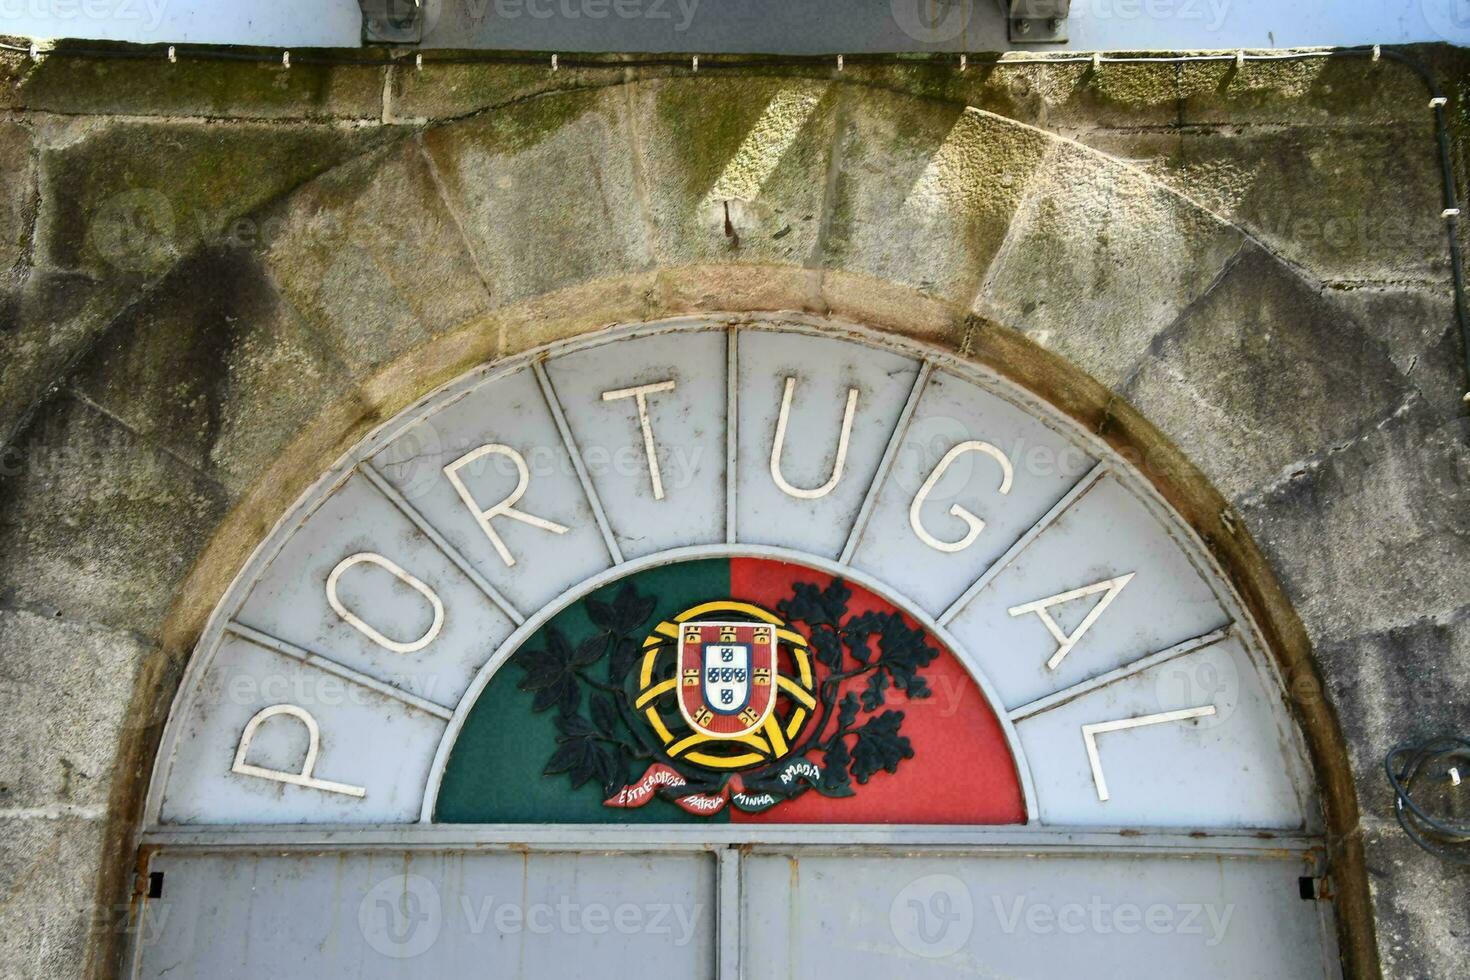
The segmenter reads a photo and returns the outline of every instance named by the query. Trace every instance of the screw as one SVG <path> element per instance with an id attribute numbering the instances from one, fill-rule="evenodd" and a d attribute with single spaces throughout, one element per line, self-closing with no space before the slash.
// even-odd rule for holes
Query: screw
<path id="1" fill-rule="evenodd" d="M 1048 23 L 1048 29 L 1050 33 L 1055 34 L 1060 33 L 1062 26 L 1062 20 L 1059 18 L 1051 18 Z"/>
<path id="2" fill-rule="evenodd" d="M 1024 35 L 1029 33 L 1031 29 L 1031 24 L 1029 20 L 1017 20 L 1015 23 L 1016 32 L 1021 35 Z"/>

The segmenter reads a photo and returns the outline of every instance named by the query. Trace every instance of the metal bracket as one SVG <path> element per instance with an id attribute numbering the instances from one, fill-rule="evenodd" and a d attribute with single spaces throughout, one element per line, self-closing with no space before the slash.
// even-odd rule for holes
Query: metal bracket
<path id="1" fill-rule="evenodd" d="M 369 44 L 417 44 L 421 43 L 424 24 L 424 10 L 421 0 L 358 0 L 363 19 L 362 34 L 363 42 Z"/>
<path id="2" fill-rule="evenodd" d="M 1010 42 L 1018 44 L 1033 43 L 1063 43 L 1068 41 L 1067 21 L 1071 0 L 1005 0 Z"/>

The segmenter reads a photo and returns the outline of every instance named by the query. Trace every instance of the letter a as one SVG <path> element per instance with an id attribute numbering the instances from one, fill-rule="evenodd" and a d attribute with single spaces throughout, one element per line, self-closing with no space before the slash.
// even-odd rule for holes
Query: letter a
<path id="1" fill-rule="evenodd" d="M 1092 625 L 1096 622 L 1106 608 L 1131 580 L 1136 573 L 1130 573 L 1010 608 L 1008 612 L 1013 617 L 1035 613 L 1059 645 L 1045 666 L 1050 670 L 1055 670 Z M 1105 591 L 1105 595 L 1091 610 L 1071 634 L 1065 634 L 1048 611 L 1054 606 Z"/>

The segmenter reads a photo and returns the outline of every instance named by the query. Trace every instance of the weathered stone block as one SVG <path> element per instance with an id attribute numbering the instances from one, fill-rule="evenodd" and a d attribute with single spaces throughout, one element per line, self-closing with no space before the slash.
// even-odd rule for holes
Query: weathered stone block
<path id="1" fill-rule="evenodd" d="M 109 114 L 143 116 L 196 116 L 213 118 L 286 119 L 377 119 L 381 116 L 384 67 L 321 66 L 297 62 L 287 69 L 276 60 L 261 63 L 192 59 L 185 55 L 171 65 L 161 53 L 158 61 L 48 56 L 16 88 L 16 100 L 28 110 L 76 114 Z"/>
<path id="2" fill-rule="evenodd" d="M 84 975 L 84 965 L 92 942 L 105 931 L 128 928 L 124 910 L 96 903 L 94 892 L 104 827 L 100 820 L 61 816 L 0 818 L 0 879 L 7 883 L 7 899 L 0 906 L 0 980 L 73 980 Z"/>
<path id="3" fill-rule="evenodd" d="M 1470 604 L 1470 460 L 1470 419 L 1439 420 L 1417 400 L 1409 409 L 1368 430 L 1362 437 L 1312 460 L 1277 485 L 1238 503 L 1247 525 L 1277 573 L 1314 641 L 1320 645 L 1449 613 Z"/>
<path id="4" fill-rule="evenodd" d="M 71 383 L 75 390 L 140 436 L 213 481 L 232 498 L 243 491 L 322 408 L 351 389 L 354 335 L 310 330 L 280 298 L 248 252 L 212 249 L 182 263 L 150 294 L 149 302 L 130 308 L 80 365 Z"/>
<path id="5" fill-rule="evenodd" d="M 1462 337 L 1455 315 L 1453 294 L 1448 287 L 1365 287 L 1334 293 L 1334 299 L 1372 336 L 1383 343 L 1395 365 L 1434 410 L 1445 420 L 1457 416 L 1464 411 L 1463 397 L 1470 388 Z"/>
<path id="6" fill-rule="evenodd" d="M 656 256 L 661 264 L 719 261 L 805 265 L 816 250 L 821 228 L 838 88 L 830 83 L 780 79 L 707 77 L 640 84 L 635 90 L 634 122 L 650 200 Z"/>
<path id="7" fill-rule="evenodd" d="M 1356 58 L 1318 58 L 1294 61 L 1251 62 L 1239 68 L 1231 61 L 1188 64 L 1180 67 L 1180 122 L 1238 125 L 1252 123 L 1337 126 L 1377 124 L 1425 119 L 1428 94 L 1421 80 L 1406 67 L 1384 60 L 1375 64 L 1366 57 Z"/>
<path id="8" fill-rule="evenodd" d="M 1072 64 L 1027 70 L 1028 86 L 1040 102 L 1037 125 L 1068 133 L 1114 127 L 1168 126 L 1177 123 L 1180 92 L 1177 67 L 1171 65 L 1151 64 L 1108 64 L 1096 69 L 1089 65 Z M 1017 68 L 1001 68 L 1005 72 L 1018 72 Z"/>
<path id="9" fill-rule="evenodd" d="M 635 275 L 592 280 L 521 302 L 512 307 L 496 311 L 486 329 L 495 333 L 501 354 L 507 356 L 616 323 L 655 318 L 668 312 L 662 300 L 663 286 L 658 272 L 651 269 Z"/>
<path id="10" fill-rule="evenodd" d="M 1074 144 L 1057 143 L 1036 177 L 974 305 L 976 312 L 1025 333 L 1030 339 L 1073 361 L 1106 386 L 1121 383 L 1155 337 L 1208 288 L 1243 241 L 1238 232 L 1143 174 Z"/>
<path id="11" fill-rule="evenodd" d="M 894 66 L 849 65 L 843 77 L 897 91 L 959 103 L 1067 134 L 1107 127 L 1169 126 L 1177 123 L 1179 92 L 1176 67 L 1161 64 L 1107 65 L 1097 72 L 1088 64 L 1066 63 L 1049 65 L 994 62 L 977 55 L 962 73 L 952 58 L 932 62 L 921 60 Z"/>
<path id="12" fill-rule="evenodd" d="M 1385 977 L 1420 980 L 1470 976 L 1470 878 L 1463 866 L 1446 863 L 1422 851 L 1406 837 L 1396 823 L 1367 825 L 1364 830 L 1367 868 L 1376 921 L 1377 941 Z"/>
<path id="13" fill-rule="evenodd" d="M 1319 644 L 1315 651 L 1344 735 L 1353 767 L 1360 808 L 1367 819 L 1394 822 L 1394 795 L 1383 773 L 1385 755 L 1400 742 L 1422 740 L 1442 734 L 1464 734 L 1464 719 L 1470 716 L 1470 677 L 1463 667 L 1470 662 L 1470 606 L 1438 615 L 1427 615 L 1393 627 Z"/>
<path id="14" fill-rule="evenodd" d="M 0 447 L 7 446 L 26 416 L 52 386 L 59 382 L 66 368 L 89 348 L 135 292 L 128 284 L 112 281 L 96 281 L 80 275 L 28 270 L 9 292 L 0 292 L 0 375 Z M 0 467 L 9 461 L 0 457 Z"/>
<path id="15" fill-rule="evenodd" d="M 668 314 L 696 314 L 709 311 L 784 310 L 820 309 L 824 307 L 820 297 L 818 272 L 791 265 L 781 266 L 711 262 L 707 264 L 687 265 L 659 270 L 659 293 Z"/>
<path id="16" fill-rule="evenodd" d="M 424 140 L 448 195 L 450 208 L 460 222 L 496 303 L 510 303 L 580 282 L 648 267 L 651 263 L 647 215 L 640 200 L 624 92 L 615 90 L 546 95 L 466 122 L 427 131 Z"/>
<path id="17" fill-rule="evenodd" d="M 888 329 L 953 347 L 958 346 L 967 329 L 967 322 L 970 318 L 962 305 L 934 298 L 919 290 L 897 289 L 891 283 L 872 275 L 829 269 L 821 276 L 822 304 L 816 311 L 849 318 L 882 329 Z"/>
<path id="18" fill-rule="evenodd" d="M 1311 270 L 1312 275 L 1323 280 L 1382 281 L 1441 279 L 1448 276 L 1448 257 L 1442 218 L 1442 186 L 1433 131 L 1426 121 L 1422 125 L 1328 130 L 1307 126 L 1268 132 L 1181 133 L 1176 152 L 1159 158 L 1161 179 L 1242 227 L 1285 258 Z"/>
<path id="19" fill-rule="evenodd" d="M 32 221 L 36 211 L 37 203 L 32 148 L 29 127 L 16 121 L 0 120 L 0 178 L 0 285 L 5 282 L 13 268 L 19 264 L 28 252 Z"/>
<path id="20" fill-rule="evenodd" d="M 65 619 L 87 621 L 148 634 L 157 629 L 192 561 L 228 509 L 228 497 L 220 486 L 161 448 L 154 447 L 118 420 L 72 396 L 57 397 L 20 439 L 0 484 L 0 592 L 10 604 L 58 609 Z"/>
<path id="21" fill-rule="evenodd" d="M 564 69 L 552 72 L 549 55 L 544 65 L 529 66 L 511 65 L 498 66 L 433 64 L 434 52 L 428 52 L 423 70 L 416 70 L 409 59 L 391 69 L 388 85 L 388 118 L 398 120 L 453 120 L 553 92 L 602 87 L 622 77 L 622 70 L 613 65 L 609 68 L 584 70 Z"/>
<path id="22" fill-rule="evenodd" d="M 1120 393 L 1178 444 L 1229 499 L 1284 479 L 1300 462 L 1326 454 L 1401 407 L 1412 392 L 1382 346 L 1339 307 L 1258 247 L 1250 245 L 1219 283 L 1159 339 Z"/>
<path id="23" fill-rule="evenodd" d="M 105 807 L 111 787 L 118 740 L 127 720 L 136 667 L 148 648 L 135 635 L 66 621 L 38 610 L 0 609 L 0 756 L 0 808 Z"/>
<path id="24" fill-rule="evenodd" d="M 226 240 L 234 221 L 315 175 L 368 148 L 388 135 L 382 128 L 344 129 L 326 125 L 175 123 L 74 120 L 48 129 L 43 137 L 40 163 L 41 203 L 35 252 L 37 265 L 96 276 L 153 277 L 202 244 Z"/>
<path id="25" fill-rule="evenodd" d="M 454 218 L 447 210 L 420 143 L 412 138 L 386 150 L 370 154 L 316 178 L 260 216 L 261 238 L 249 246 L 261 252 L 272 277 L 292 304 L 353 371 L 371 370 L 432 336 L 486 313 L 492 304 Z"/>
<path id="26" fill-rule="evenodd" d="M 823 267 L 876 276 L 913 286 L 928 297 L 968 305 L 1001 244 L 1025 190 L 1053 139 L 1038 131 L 988 114 L 945 103 L 921 101 L 858 89 L 850 92 L 837 139 L 837 173 L 832 190 L 831 210 L 820 260 Z"/>
<path id="27" fill-rule="evenodd" d="M 24 75 L 32 68 L 26 55 L 22 53 L 8 50 L 0 50 L 0 108 L 12 108 L 18 105 L 18 90 Z M 18 45 L 21 39 L 1 35 L 9 43 Z"/>
<path id="28" fill-rule="evenodd" d="M 1183 132 L 1173 127 L 1161 129 L 1131 130 L 1111 129 L 1091 129 L 1072 134 L 1077 141 L 1090 148 L 1139 170 L 1168 187 L 1172 187 L 1188 197 L 1187 189 L 1171 184 L 1168 179 L 1170 172 L 1164 163 L 1167 159 L 1179 156 Z"/>

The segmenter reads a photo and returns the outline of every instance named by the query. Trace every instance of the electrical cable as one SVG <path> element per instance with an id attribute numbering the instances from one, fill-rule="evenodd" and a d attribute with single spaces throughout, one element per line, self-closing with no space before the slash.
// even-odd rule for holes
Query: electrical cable
<path id="1" fill-rule="evenodd" d="M 1421 848 L 1441 859 L 1462 865 L 1470 865 L 1470 823 L 1459 823 L 1429 814 L 1414 797 L 1416 787 L 1432 777 L 1430 771 L 1439 763 L 1458 763 L 1465 768 L 1464 781 L 1470 782 L 1470 740 L 1456 736 L 1442 735 L 1420 742 L 1403 742 L 1387 754 L 1384 764 L 1388 779 L 1396 795 L 1396 816 L 1403 830 Z M 1457 785 L 1461 784 L 1460 766 L 1448 766 L 1449 778 Z"/>

